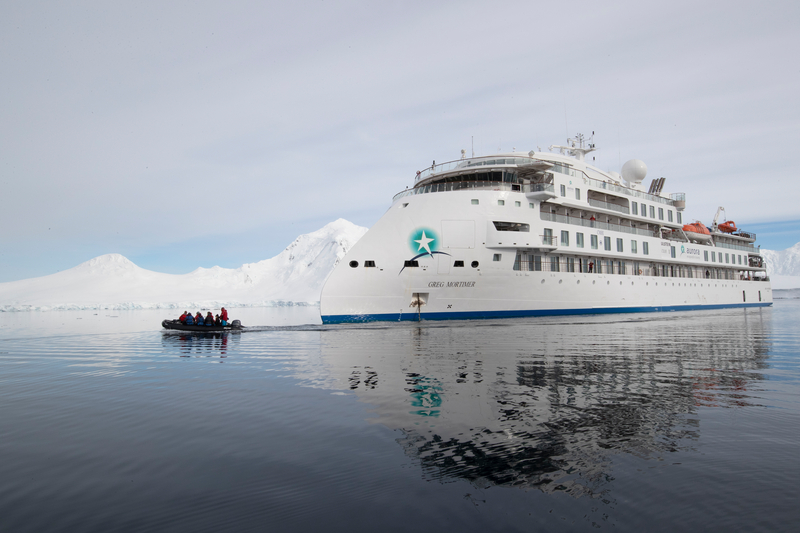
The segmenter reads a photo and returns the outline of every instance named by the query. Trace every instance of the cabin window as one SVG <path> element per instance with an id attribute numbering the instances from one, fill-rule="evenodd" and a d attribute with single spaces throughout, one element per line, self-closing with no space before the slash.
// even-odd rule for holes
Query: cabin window
<path id="1" fill-rule="evenodd" d="M 635 254 L 636 252 L 637 254 L 637 241 L 635 240 L 631 240 L 631 252 Z"/>
<path id="2" fill-rule="evenodd" d="M 725 263 L 728 264 L 729 262 L 729 253 L 726 253 L 725 256 Z"/>
<path id="3" fill-rule="evenodd" d="M 655 218 L 655 207 L 651 205 L 649 208 L 650 218 L 656 219 Z"/>
<path id="4" fill-rule="evenodd" d="M 572 257 L 568 257 L 567 260 L 567 268 L 568 272 L 575 272 L 575 259 Z"/>
<path id="5" fill-rule="evenodd" d="M 357 268 L 359 264 L 358 261 L 357 261 L 354 260 L 349 262 L 349 266 L 352 268 Z"/>
<path id="6" fill-rule="evenodd" d="M 556 256 L 551 256 L 550 259 L 550 270 L 553 272 L 558 272 L 560 271 L 559 258 Z"/>
<path id="7" fill-rule="evenodd" d="M 529 232 L 530 228 L 529 224 L 511 222 L 493 221 L 493 223 L 497 231 L 527 232 Z"/>
<path id="8" fill-rule="evenodd" d="M 579 249 L 584 247 L 584 234 L 582 233 L 576 233 L 576 245 Z"/>
<path id="9" fill-rule="evenodd" d="M 704 260 L 707 261 L 709 260 L 708 253 L 708 251 L 704 251 Z"/>
<path id="10" fill-rule="evenodd" d="M 623 275 L 626 274 L 626 263 L 623 261 L 619 261 L 618 266 L 618 273 Z"/>
<path id="11" fill-rule="evenodd" d="M 604 248 L 606 251 L 610 251 L 611 249 L 611 238 L 609 237 L 604 237 Z"/>
<path id="12" fill-rule="evenodd" d="M 649 255 L 649 244 L 646 240 L 644 243 L 643 241 L 643 255 Z"/>
<path id="13" fill-rule="evenodd" d="M 673 212 L 670 210 L 667 211 L 668 216 L 668 220 L 669 222 L 673 222 Z"/>
<path id="14" fill-rule="evenodd" d="M 678 224 L 682 224 L 682 214 L 679 212 L 677 212 L 677 222 Z"/>
<path id="15" fill-rule="evenodd" d="M 464 261 L 462 260 L 458 260 L 454 261 L 454 267 L 464 267 Z"/>
<path id="16" fill-rule="evenodd" d="M 473 268 L 478 268 L 479 264 L 479 262 L 477 261 L 472 261 L 471 266 Z"/>
<path id="17" fill-rule="evenodd" d="M 596 235 L 590 235 L 591 249 L 598 249 L 598 236 Z"/>
<path id="18" fill-rule="evenodd" d="M 576 200 L 581 200 L 581 192 L 579 188 L 576 188 L 575 191 L 575 196 Z"/>
<path id="19" fill-rule="evenodd" d="M 505 201 L 501 199 L 497 201 L 497 205 L 502 206 L 506 205 L 505 204 Z"/>
<path id="20" fill-rule="evenodd" d="M 671 247 L 671 256 L 672 258 L 676 258 L 676 247 L 672 246 Z"/>
<path id="21" fill-rule="evenodd" d="M 521 207 L 521 202 L 519 201 L 515 201 L 515 207 Z"/>
<path id="22" fill-rule="evenodd" d="M 645 217 L 647 214 L 647 207 L 645 204 L 641 204 L 641 207 L 640 216 Z"/>
<path id="23" fill-rule="evenodd" d="M 552 229 L 548 228 L 544 228 L 543 243 L 547 245 L 553 245 Z"/>
<path id="24" fill-rule="evenodd" d="M 633 269 L 632 274 L 635 275 L 641 275 L 642 273 L 640 266 L 640 263 L 636 262 L 634 262 L 633 265 Z"/>
<path id="25" fill-rule="evenodd" d="M 616 244 L 617 252 L 622 252 L 624 251 L 623 244 L 623 239 L 621 238 L 617 238 L 616 240 Z"/>
<path id="26" fill-rule="evenodd" d="M 373 260 L 365 260 L 364 265 L 365 268 L 372 268 L 376 267 L 375 261 Z"/>
<path id="27" fill-rule="evenodd" d="M 531 202 L 530 204 L 529 202 L 529 208 L 533 209 L 535 208 L 535 204 Z"/>
<path id="28" fill-rule="evenodd" d="M 494 262 L 498 262 L 501 261 L 502 255 L 503 254 L 493 254 L 493 260 Z"/>
<path id="29" fill-rule="evenodd" d="M 569 232 L 562 229 L 561 234 L 561 246 L 569 246 Z"/>
<path id="30" fill-rule="evenodd" d="M 740 254 L 738 257 L 738 261 L 739 265 L 742 265 L 742 257 Z"/>
<path id="31" fill-rule="evenodd" d="M 663 208 L 658 208 L 658 219 L 660 220 L 664 220 L 664 212 Z"/>
<path id="32" fill-rule="evenodd" d="M 712 251 L 711 254 L 711 262 L 716 262 L 715 259 L 715 252 Z"/>
<path id="33" fill-rule="evenodd" d="M 419 265 L 417 260 L 406 260 L 404 263 L 404 268 L 407 267 L 418 267 Z"/>
<path id="34" fill-rule="evenodd" d="M 471 204 L 474 205 L 479 205 L 479 200 L 477 199 L 471 199 Z"/>
<path id="35" fill-rule="evenodd" d="M 633 201 L 631 205 L 631 210 L 633 215 L 637 215 L 638 217 L 638 203 L 634 201 Z"/>
<path id="36" fill-rule="evenodd" d="M 542 269 L 542 257 L 538 255 L 534 255 L 536 256 L 533 256 L 534 262 L 534 270 L 537 271 L 541 271 Z"/>
<path id="37" fill-rule="evenodd" d="M 566 195 L 566 187 L 563 183 L 561 186 L 560 184 L 560 195 L 563 197 L 567 196 Z"/>

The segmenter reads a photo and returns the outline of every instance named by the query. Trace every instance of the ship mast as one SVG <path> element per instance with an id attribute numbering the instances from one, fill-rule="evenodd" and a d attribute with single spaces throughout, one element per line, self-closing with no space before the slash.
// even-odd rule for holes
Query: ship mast
<path id="1" fill-rule="evenodd" d="M 567 146 L 556 145 L 552 145 L 548 148 L 552 151 L 554 149 L 559 149 L 560 153 L 572 156 L 581 161 L 585 161 L 585 155 L 596 150 L 595 146 L 592 142 L 594 133 L 593 131 L 590 138 L 586 139 L 583 134 L 579 133 L 574 137 L 576 138 L 567 139 Z"/>

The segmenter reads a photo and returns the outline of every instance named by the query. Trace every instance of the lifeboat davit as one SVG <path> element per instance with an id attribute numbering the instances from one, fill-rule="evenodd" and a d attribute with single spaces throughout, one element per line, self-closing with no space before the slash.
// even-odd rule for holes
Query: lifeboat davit
<path id="1" fill-rule="evenodd" d="M 733 233 L 738 230 L 737 229 L 735 222 L 731 221 L 727 221 L 722 223 L 718 225 L 719 230 L 726 233 Z"/>
<path id="2" fill-rule="evenodd" d="M 702 243 L 706 243 L 711 241 L 711 237 L 710 232 L 706 226 L 700 222 L 694 222 L 696 223 L 684 225 L 682 229 L 689 239 L 695 242 Z"/>

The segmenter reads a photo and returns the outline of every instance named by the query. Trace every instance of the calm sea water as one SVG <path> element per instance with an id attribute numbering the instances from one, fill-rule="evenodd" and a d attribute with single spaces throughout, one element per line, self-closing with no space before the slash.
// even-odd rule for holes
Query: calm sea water
<path id="1" fill-rule="evenodd" d="M 773 308 L 679 313 L 331 327 L 319 325 L 318 308 L 233 310 L 232 317 L 262 328 L 238 334 L 185 336 L 160 330 L 161 311 L 0 313 L 0 531 L 567 531 L 603 529 L 617 531 L 797 531 L 800 513 L 800 300 L 777 300 Z"/>

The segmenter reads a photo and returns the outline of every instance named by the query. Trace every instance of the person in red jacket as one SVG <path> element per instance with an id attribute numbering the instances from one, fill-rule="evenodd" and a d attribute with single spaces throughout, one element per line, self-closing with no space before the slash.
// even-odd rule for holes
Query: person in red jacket
<path id="1" fill-rule="evenodd" d="M 187 311 L 183 311 L 185 312 L 180 316 L 179 320 L 181 324 L 185 323 L 186 317 L 188 313 Z"/>
<path id="2" fill-rule="evenodd" d="M 228 320 L 228 315 L 227 310 L 223 307 L 222 306 L 220 316 L 221 320 L 227 322 Z"/>
<path id="3" fill-rule="evenodd" d="M 195 325 L 204 325 L 204 320 L 201 312 L 198 311 L 195 317 Z"/>

